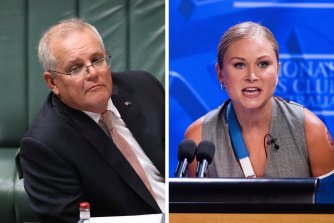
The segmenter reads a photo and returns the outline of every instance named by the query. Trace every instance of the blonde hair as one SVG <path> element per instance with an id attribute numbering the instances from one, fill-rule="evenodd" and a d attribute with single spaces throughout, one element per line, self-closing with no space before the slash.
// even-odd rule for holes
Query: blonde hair
<path id="1" fill-rule="evenodd" d="M 218 47 L 217 58 L 218 64 L 220 68 L 223 68 L 223 62 L 225 53 L 229 46 L 235 42 L 239 40 L 244 39 L 251 38 L 255 36 L 261 36 L 268 40 L 271 44 L 275 53 L 277 61 L 278 63 L 279 59 L 279 47 L 277 42 L 271 31 L 267 28 L 263 26 L 258 23 L 252 22 L 246 21 L 248 22 L 243 22 L 235 25 L 229 28 L 224 34 L 220 40 Z"/>

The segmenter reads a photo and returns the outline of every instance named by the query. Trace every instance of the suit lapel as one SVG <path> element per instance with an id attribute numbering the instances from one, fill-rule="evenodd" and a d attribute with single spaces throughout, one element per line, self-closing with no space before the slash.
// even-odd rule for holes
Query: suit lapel
<path id="1" fill-rule="evenodd" d="M 155 210 L 160 211 L 160 209 L 151 194 L 146 187 L 134 170 L 109 137 L 100 127 L 100 126 L 84 113 L 80 111 L 75 110 L 68 108 L 63 104 L 59 101 L 58 101 L 61 106 L 64 107 L 64 111 L 67 111 L 68 117 L 67 122 L 81 134 L 85 140 L 87 140 L 90 145 L 94 147 L 101 156 L 118 174 L 138 195 L 155 209 Z"/>
<path id="2" fill-rule="evenodd" d="M 157 134 L 152 131 L 148 124 L 149 120 L 146 120 L 144 114 L 140 112 L 137 105 L 135 100 L 132 99 L 130 95 L 126 94 L 120 95 L 113 95 L 112 100 L 117 109 L 121 115 L 123 120 L 148 157 L 158 169 L 160 173 L 164 176 L 164 160 L 162 160 L 161 151 L 157 150 L 159 147 L 159 142 L 156 142 L 158 137 L 152 137 L 152 135 Z"/>
<path id="3" fill-rule="evenodd" d="M 117 109 L 120 113 L 123 120 L 147 156 L 152 162 L 162 175 L 165 178 L 165 166 L 164 145 L 162 145 L 162 136 L 164 139 L 164 131 L 159 132 L 154 125 L 157 124 L 155 119 L 152 122 L 152 117 L 148 117 L 148 113 L 143 113 L 149 109 L 141 102 L 145 101 L 133 90 L 137 88 L 136 83 L 128 84 L 129 80 L 127 78 L 123 78 L 124 73 L 113 73 L 113 85 L 112 100 Z M 129 78 L 129 76 L 124 76 Z"/>

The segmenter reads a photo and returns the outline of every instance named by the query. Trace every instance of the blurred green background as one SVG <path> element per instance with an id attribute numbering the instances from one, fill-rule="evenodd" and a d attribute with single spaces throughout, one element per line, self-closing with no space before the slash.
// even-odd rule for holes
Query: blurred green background
<path id="1" fill-rule="evenodd" d="M 0 223 L 24 222 L 36 220 L 27 203 L 27 197 L 23 188 L 22 180 L 17 179 L 14 157 L 19 145 L 19 141 L 39 110 L 49 91 L 44 82 L 42 75 L 43 71 L 38 61 L 37 52 L 37 44 L 43 32 L 50 26 L 61 20 L 74 17 L 82 18 L 96 27 L 104 40 L 105 46 L 112 56 L 112 63 L 111 67 L 112 71 L 143 70 L 153 73 L 164 86 L 165 74 L 165 0 L 159 0 L 26 0 L 0 0 L 0 99 L 1 105 L 0 116 Z"/>

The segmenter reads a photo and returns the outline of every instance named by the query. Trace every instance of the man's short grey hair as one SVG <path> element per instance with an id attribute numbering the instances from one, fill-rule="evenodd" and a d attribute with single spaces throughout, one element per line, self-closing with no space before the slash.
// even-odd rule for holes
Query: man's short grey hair
<path id="1" fill-rule="evenodd" d="M 72 32 L 77 31 L 81 31 L 85 29 L 90 30 L 95 33 L 98 38 L 100 42 L 102 47 L 104 48 L 103 40 L 96 28 L 90 24 L 83 20 L 78 18 L 70 18 L 72 19 L 63 20 L 59 22 L 59 23 L 55 25 L 50 27 L 42 36 L 39 42 L 38 49 L 38 54 L 39 60 L 44 70 L 45 71 L 54 70 L 57 62 L 50 48 L 51 39 L 56 38 L 60 38 L 64 39 Z"/>

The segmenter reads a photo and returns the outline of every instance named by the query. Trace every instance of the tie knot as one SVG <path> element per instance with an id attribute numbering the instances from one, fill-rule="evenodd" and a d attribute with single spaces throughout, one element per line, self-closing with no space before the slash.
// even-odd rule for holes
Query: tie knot
<path id="1" fill-rule="evenodd" d="M 111 121 L 112 117 L 112 112 L 108 110 L 105 110 L 101 115 L 101 121 L 110 119 Z"/>
<path id="2" fill-rule="evenodd" d="M 111 111 L 107 110 L 105 111 L 101 114 L 101 116 L 100 121 L 107 127 L 109 131 L 111 131 L 113 127 L 113 113 Z"/>

